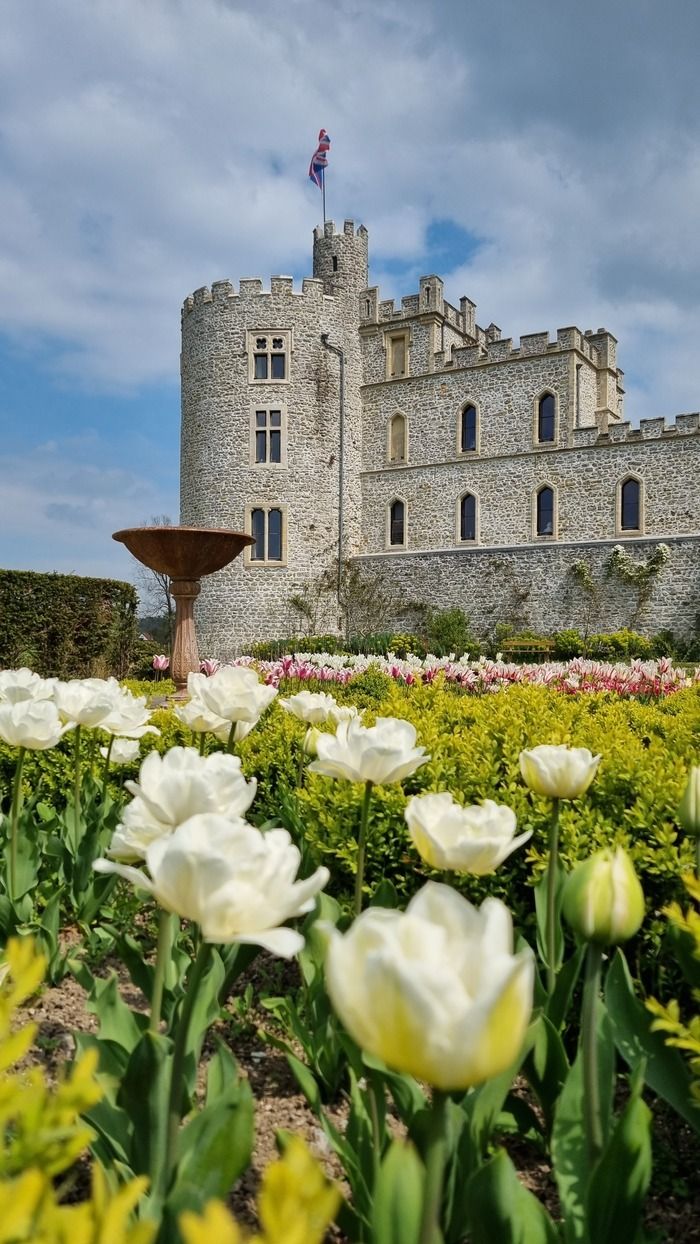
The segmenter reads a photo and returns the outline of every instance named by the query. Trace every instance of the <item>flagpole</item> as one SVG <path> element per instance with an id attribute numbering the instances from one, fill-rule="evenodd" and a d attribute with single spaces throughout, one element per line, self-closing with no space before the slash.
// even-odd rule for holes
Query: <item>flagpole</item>
<path id="1" fill-rule="evenodd" d="M 325 181 L 325 174 L 326 170 L 323 166 L 321 170 L 322 186 L 322 198 L 323 220 L 325 226 L 326 220 L 326 204 Z"/>

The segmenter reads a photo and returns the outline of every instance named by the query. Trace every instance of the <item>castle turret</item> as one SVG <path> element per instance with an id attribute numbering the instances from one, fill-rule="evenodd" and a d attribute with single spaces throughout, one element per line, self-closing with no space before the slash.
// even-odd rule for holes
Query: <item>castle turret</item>
<path id="1" fill-rule="evenodd" d="M 357 322 L 358 292 L 367 286 L 367 231 L 346 221 L 340 234 L 329 221 L 314 233 L 314 276 L 295 292 L 292 277 L 272 276 L 268 290 L 258 278 L 240 280 L 237 292 L 230 281 L 219 281 L 187 298 L 182 311 L 182 352 L 181 522 L 194 525 L 229 526 L 253 534 L 256 545 L 222 572 L 205 580 L 196 613 L 201 652 L 225 658 L 260 638 L 295 634 L 301 617 L 290 602 L 303 596 L 307 611 L 319 611 L 318 626 L 334 631 L 340 623 L 337 599 L 327 591 L 322 603 L 314 599 L 315 585 L 324 572 L 332 585 L 339 551 L 344 559 L 357 549 L 360 527 L 359 468 L 361 449 L 360 364 Z M 341 356 L 345 381 L 341 403 Z"/>

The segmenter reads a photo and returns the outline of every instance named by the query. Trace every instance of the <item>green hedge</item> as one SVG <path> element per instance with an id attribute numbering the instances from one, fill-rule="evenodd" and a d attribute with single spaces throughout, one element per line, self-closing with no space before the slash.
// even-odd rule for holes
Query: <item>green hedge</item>
<path id="1" fill-rule="evenodd" d="M 136 620 L 137 595 L 133 585 L 113 580 L 26 571 L 0 570 L 0 669 L 27 666 L 46 677 L 124 676 L 128 670 L 137 639 Z"/>

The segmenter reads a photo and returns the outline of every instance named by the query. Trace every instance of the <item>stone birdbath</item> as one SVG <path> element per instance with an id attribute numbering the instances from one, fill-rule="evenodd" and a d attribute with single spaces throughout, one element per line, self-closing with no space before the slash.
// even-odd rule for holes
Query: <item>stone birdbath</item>
<path id="1" fill-rule="evenodd" d="M 200 591 L 200 581 L 203 576 L 214 573 L 229 564 L 245 547 L 254 543 L 253 538 L 246 534 L 226 529 L 214 529 L 183 526 L 131 527 L 112 534 L 113 539 L 124 544 L 131 554 L 146 567 L 170 578 L 172 594 L 176 603 L 175 636 L 172 657 L 172 676 L 176 686 L 176 694 L 182 696 L 185 692 L 189 672 L 199 672 L 199 655 L 194 620 L 194 602 Z"/>

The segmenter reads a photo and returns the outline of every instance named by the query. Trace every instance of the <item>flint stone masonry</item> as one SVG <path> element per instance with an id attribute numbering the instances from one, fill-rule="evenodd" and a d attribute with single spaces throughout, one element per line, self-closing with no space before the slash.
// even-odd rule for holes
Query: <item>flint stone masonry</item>
<path id="1" fill-rule="evenodd" d="M 417 292 L 390 303 L 368 284 L 368 231 L 348 220 L 338 229 L 331 221 L 314 231 L 313 275 L 298 288 L 289 276 L 220 281 L 185 298 L 182 314 L 181 522 L 249 529 L 251 507 L 280 507 L 285 525 L 284 559 L 278 564 L 252 563 L 244 556 L 204 582 L 195 612 L 202 653 L 225 659 L 259 639 L 289 636 L 299 628 L 299 614 L 290 604 L 325 573 L 333 584 L 338 554 L 391 584 L 404 598 L 438 607 L 460 604 L 480 629 L 488 630 L 518 603 L 522 624 L 544 632 L 590 620 L 591 606 L 570 576 L 573 562 L 584 556 L 601 579 L 598 629 L 632 624 L 650 632 L 665 626 L 682 635 L 695 626 L 700 572 L 700 423 L 698 414 L 679 415 L 674 424 L 644 419 L 638 429 L 623 421 L 623 387 L 615 337 L 604 329 L 530 333 L 513 342 L 495 324 L 479 327 L 474 302 L 463 296 L 458 308 L 446 301 L 439 276 L 422 276 Z M 641 608 L 634 589 L 605 574 L 612 547 L 618 542 L 644 559 L 663 541 L 672 554 Z M 253 381 L 251 343 L 257 335 L 282 336 L 289 347 L 285 381 Z M 255 409 L 281 409 L 284 445 L 281 464 L 254 464 Z M 631 475 L 641 483 L 642 521 L 639 531 L 621 532 L 620 486 Z M 535 536 L 535 495 L 544 484 L 555 492 L 555 537 Z M 466 545 L 459 541 L 458 504 L 466 491 L 477 499 L 477 541 Z M 389 505 L 398 498 L 406 505 L 406 548 L 387 548 Z M 389 463 L 389 422 L 398 411 L 407 420 L 406 461 Z M 407 375 L 388 380 L 388 342 L 398 334 L 407 338 Z M 555 399 L 555 441 L 538 443 L 538 402 L 547 393 Z M 467 403 L 477 410 L 477 451 L 460 452 L 460 414 Z M 342 626 L 341 610 L 330 592 L 318 628 L 333 633 Z M 339 357 L 328 346 L 343 350 L 345 375 L 342 433 Z"/>

